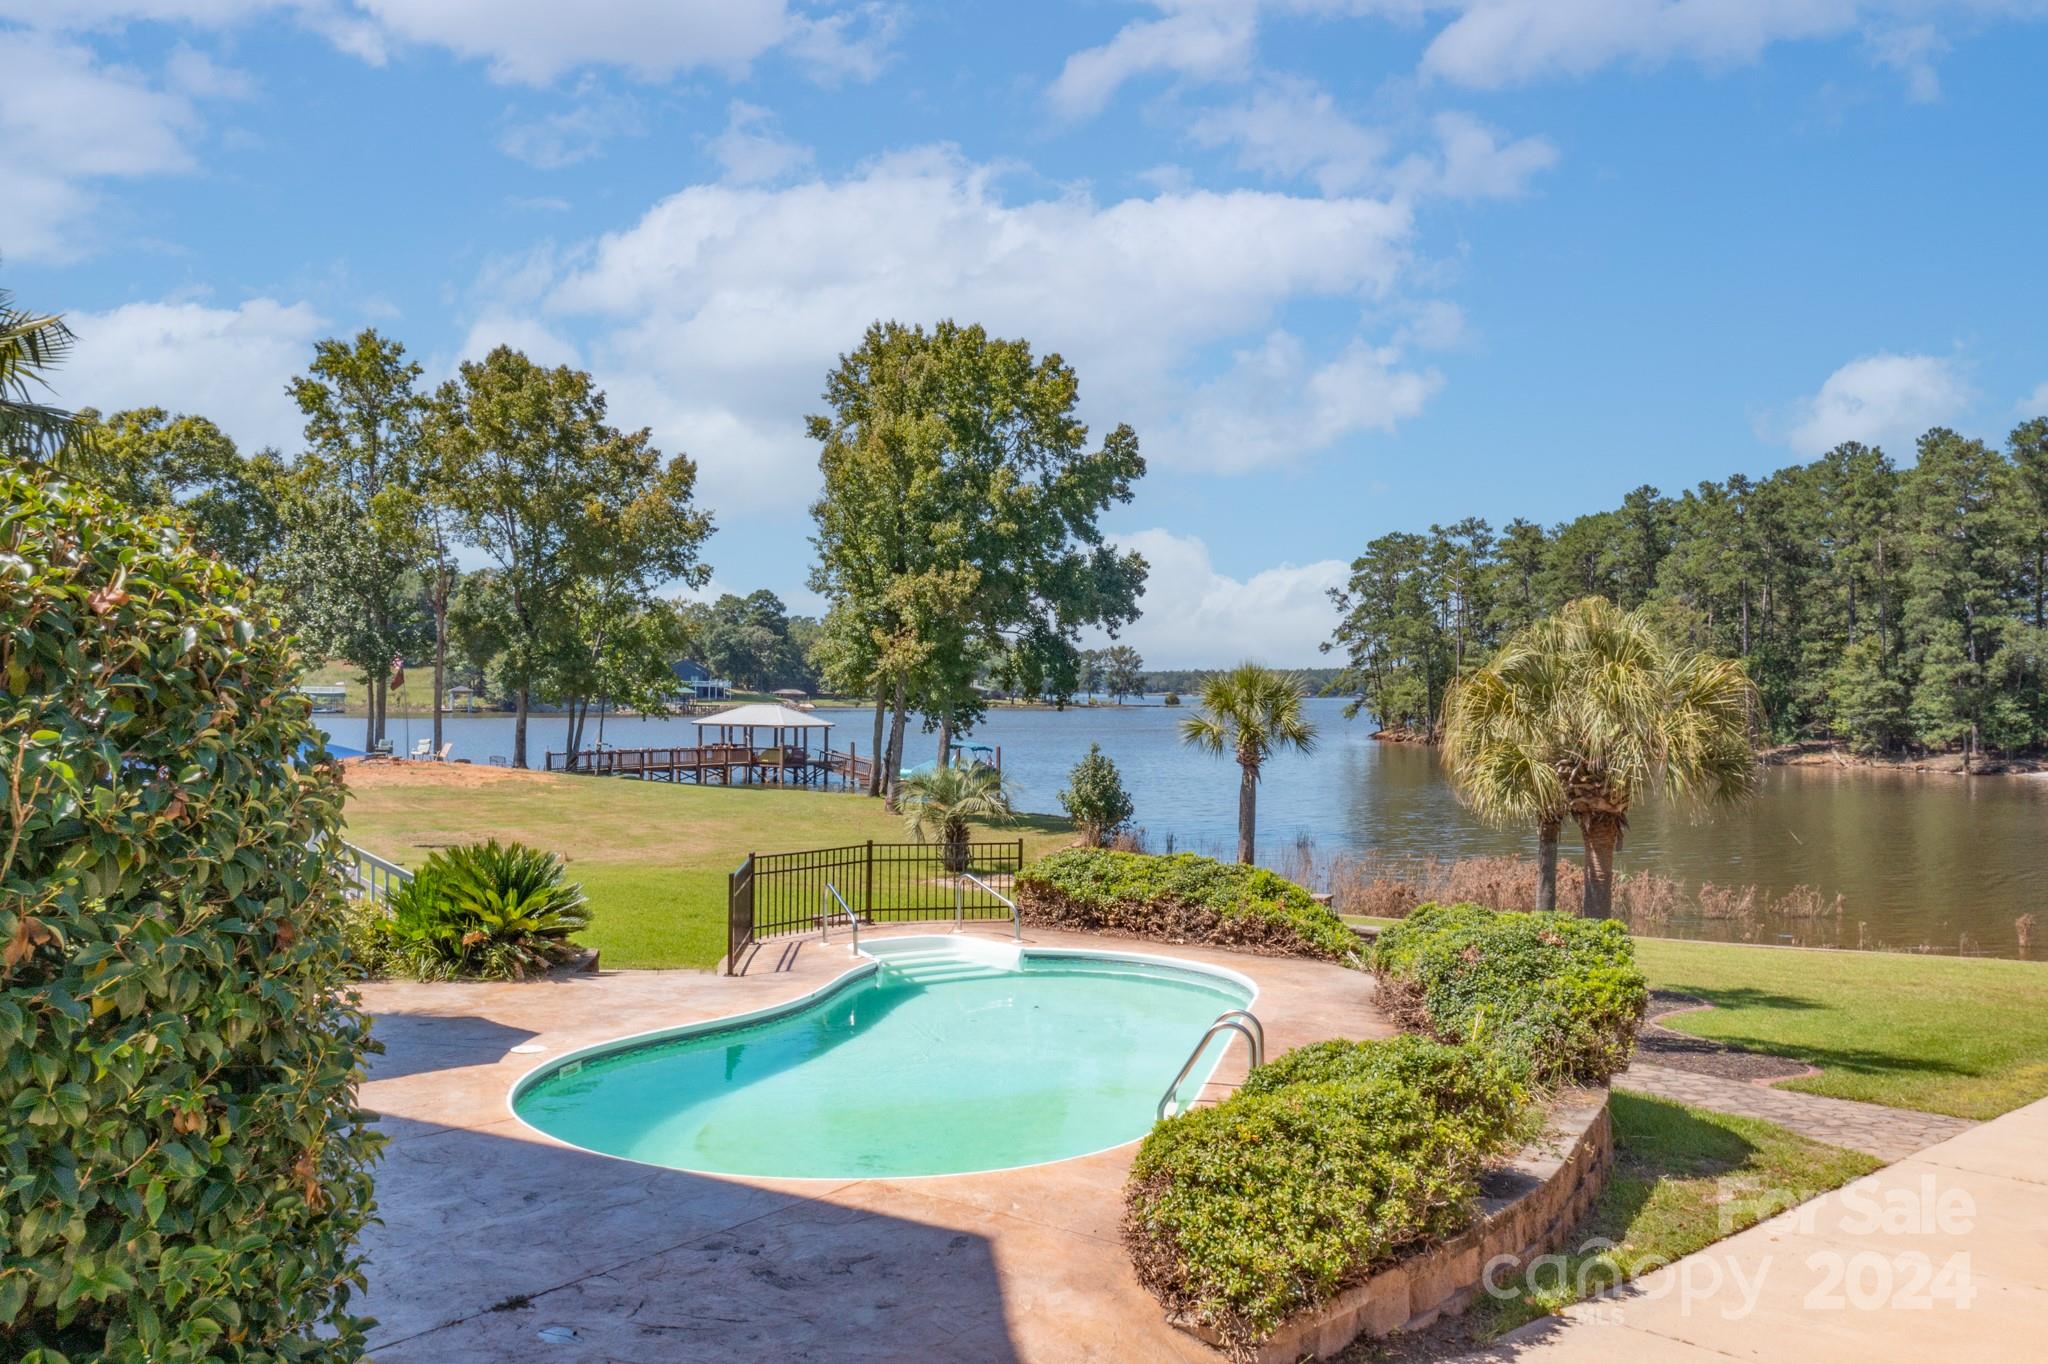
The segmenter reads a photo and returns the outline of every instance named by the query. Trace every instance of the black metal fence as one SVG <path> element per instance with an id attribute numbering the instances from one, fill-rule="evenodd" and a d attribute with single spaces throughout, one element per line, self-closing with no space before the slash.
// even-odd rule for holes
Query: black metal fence
<path id="1" fill-rule="evenodd" d="M 761 939 L 819 930 L 829 902 L 833 915 L 842 912 L 826 891 L 828 884 L 863 923 L 961 919 L 1010 919 L 1012 910 L 975 880 L 1007 893 L 1023 862 L 1023 839 L 1001 842 L 972 842 L 965 847 L 965 866 L 959 865 L 959 851 L 941 844 L 875 843 L 781 853 L 751 854 L 729 877 L 727 974 L 736 973 L 742 953 Z"/>

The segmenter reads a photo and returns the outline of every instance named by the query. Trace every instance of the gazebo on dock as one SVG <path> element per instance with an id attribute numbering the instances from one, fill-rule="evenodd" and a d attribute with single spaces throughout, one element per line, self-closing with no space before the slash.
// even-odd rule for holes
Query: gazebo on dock
<path id="1" fill-rule="evenodd" d="M 698 743 L 693 747 L 583 749 L 572 758 L 548 752 L 545 758 L 546 770 L 701 784 L 765 783 L 826 788 L 835 775 L 846 788 L 867 783 L 873 763 L 852 750 L 834 752 L 829 745 L 833 722 L 814 713 L 778 704 L 754 703 L 694 719 Z"/>
<path id="2" fill-rule="evenodd" d="M 714 742 L 724 745 L 742 744 L 748 748 L 758 750 L 762 747 L 756 740 L 757 731 L 766 731 L 770 736 L 770 746 L 808 749 L 814 731 L 829 731 L 834 723 L 815 714 L 777 703 L 752 703 L 703 717 L 694 721 L 700 748 Z M 707 729 L 716 733 L 716 740 L 706 738 Z"/>

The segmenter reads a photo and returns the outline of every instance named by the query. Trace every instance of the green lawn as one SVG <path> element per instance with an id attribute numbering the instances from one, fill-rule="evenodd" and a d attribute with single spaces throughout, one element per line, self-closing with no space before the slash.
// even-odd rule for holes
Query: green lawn
<path id="1" fill-rule="evenodd" d="M 1637 956 L 1653 986 L 1700 997 L 1716 1007 L 1663 1019 L 1674 1030 L 1806 1061 L 1822 1070 L 1817 1076 L 1784 1082 L 1786 1088 L 1976 1119 L 1989 1118 L 2048 1094 L 2048 970 L 2036 963 L 1865 952 L 1822 952 L 1638 939 Z"/>
<path id="2" fill-rule="evenodd" d="M 561 853 L 590 898 L 594 922 L 578 940 L 600 949 L 607 967 L 713 967 L 725 951 L 726 876 L 749 853 L 837 846 L 865 841 L 906 841 L 903 823 L 874 800 L 857 795 L 741 786 L 704 788 L 620 779 L 534 776 L 463 787 L 360 778 L 348 801 L 346 838 L 400 864 L 417 865 L 436 847 L 491 837 L 521 841 Z M 1027 815 L 1016 826 L 975 835 L 997 839 L 1024 837 L 1027 857 L 1036 857 L 1072 841 L 1071 827 L 1061 818 Z"/>
<path id="3" fill-rule="evenodd" d="M 1468 1322 L 1475 1336 L 1487 1339 L 1585 1297 L 1578 1286 L 1597 1292 L 1684 1255 L 1880 1167 L 1873 1157 L 1818 1143 L 1770 1123 L 1725 1115 L 1617 1091 L 1610 1101 L 1616 1148 L 1615 1168 L 1591 1215 L 1573 1232 L 1564 1274 L 1543 1273 L 1536 1284 L 1517 1282 L 1513 1298 L 1481 1300 Z M 1612 1243 L 1612 1251 L 1587 1247 L 1596 1237 Z"/>
<path id="4" fill-rule="evenodd" d="M 1651 985 L 1704 999 L 1715 1007 L 1663 1018 L 1673 1030 L 1807 1062 L 1821 1073 L 1780 1083 L 1785 1088 L 1975 1119 L 1991 1118 L 2048 1094 L 2048 968 L 2038 963 L 1869 952 L 1829 952 L 1637 938 L 1637 957 Z M 1347 922 L 1382 927 L 1396 921 L 1347 916 Z"/>

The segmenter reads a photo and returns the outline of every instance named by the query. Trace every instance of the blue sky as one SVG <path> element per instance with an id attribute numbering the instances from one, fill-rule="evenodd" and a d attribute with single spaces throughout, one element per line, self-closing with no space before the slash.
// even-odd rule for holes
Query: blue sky
<path id="1" fill-rule="evenodd" d="M 612 417 L 696 458 L 720 527 L 708 550 L 718 589 L 774 588 L 802 608 L 815 453 L 801 433 L 828 367 L 872 318 L 976 320 L 1075 362 L 1090 422 L 1136 426 L 1152 473 L 1107 527 L 1154 562 L 1146 616 L 1128 635 L 1154 664 L 1314 663 L 1331 618 L 1323 593 L 1373 534 L 1471 515 L 1555 520 L 1616 502 L 1628 488 L 1766 471 L 1854 437 L 1910 455 L 1910 436 L 1936 421 L 1992 438 L 2048 406 L 2041 226 L 2048 218 L 2048 0 L 1243 0 L 945 5 L 682 0 L 0 0 L 0 281 L 28 305 L 67 311 L 82 339 L 61 396 L 105 409 L 151 403 L 212 416 L 245 444 L 293 447 L 297 422 L 282 389 L 317 337 L 374 325 L 403 340 L 435 377 L 502 340 L 592 370 L 612 395 Z"/>

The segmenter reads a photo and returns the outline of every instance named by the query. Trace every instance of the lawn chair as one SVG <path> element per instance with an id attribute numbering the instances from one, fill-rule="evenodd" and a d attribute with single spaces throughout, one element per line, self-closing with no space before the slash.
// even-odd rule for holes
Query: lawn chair
<path id="1" fill-rule="evenodd" d="M 416 760 L 428 758 L 432 753 L 432 744 L 430 738 L 421 738 L 414 746 L 408 756 L 412 759 Z"/>
<path id="2" fill-rule="evenodd" d="M 443 742 L 438 752 L 431 755 L 434 761 L 446 763 L 454 746 L 453 741 Z"/>

